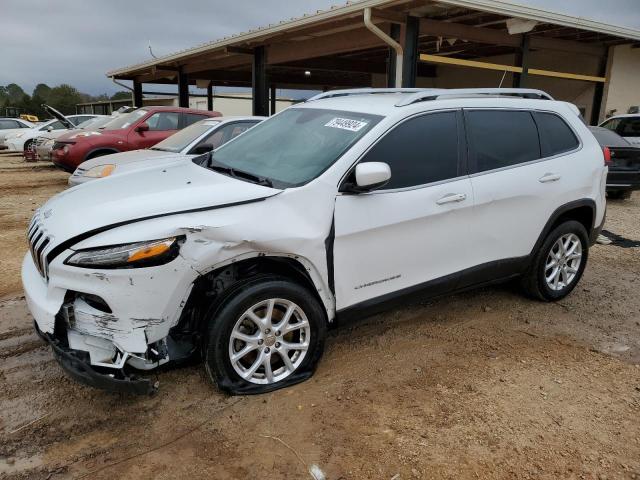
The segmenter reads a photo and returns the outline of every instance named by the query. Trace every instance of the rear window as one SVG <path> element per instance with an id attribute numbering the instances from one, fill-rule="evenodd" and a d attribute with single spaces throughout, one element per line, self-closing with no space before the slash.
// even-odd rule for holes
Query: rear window
<path id="1" fill-rule="evenodd" d="M 542 157 L 547 157 L 556 155 L 573 150 L 579 146 L 579 141 L 571 129 L 562 118 L 555 114 L 538 112 L 533 113 L 539 131 Z"/>
<path id="2" fill-rule="evenodd" d="M 189 113 L 185 113 L 183 117 L 184 121 L 184 127 L 189 126 L 199 121 L 204 120 L 211 117 L 205 115 Z"/>
<path id="3" fill-rule="evenodd" d="M 531 113 L 524 111 L 481 110 L 470 110 L 465 114 L 470 142 L 473 149 L 473 155 L 476 165 L 475 171 L 480 172 L 507 167 L 535 160 L 541 158 L 541 152 L 537 129 Z"/>

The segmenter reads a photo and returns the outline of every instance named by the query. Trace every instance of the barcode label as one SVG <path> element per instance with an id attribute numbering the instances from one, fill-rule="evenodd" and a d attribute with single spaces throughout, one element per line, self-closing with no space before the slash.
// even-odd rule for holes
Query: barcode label
<path id="1" fill-rule="evenodd" d="M 367 125 L 367 122 L 343 118 L 338 118 L 338 117 L 331 120 L 325 124 L 326 127 L 337 128 L 354 132 L 356 132 L 360 130 Z"/>

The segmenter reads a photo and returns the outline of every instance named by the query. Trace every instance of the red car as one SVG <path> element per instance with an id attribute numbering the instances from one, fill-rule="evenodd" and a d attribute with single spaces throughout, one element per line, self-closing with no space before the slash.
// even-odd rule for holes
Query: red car
<path id="1" fill-rule="evenodd" d="M 69 172 L 73 172 L 79 164 L 89 159 L 104 155 L 132 150 L 149 148 L 181 129 L 205 118 L 221 116 L 219 112 L 214 112 L 174 107 L 143 107 L 116 118 L 96 131 L 70 132 L 57 138 L 52 150 L 52 161 L 58 167 Z"/>

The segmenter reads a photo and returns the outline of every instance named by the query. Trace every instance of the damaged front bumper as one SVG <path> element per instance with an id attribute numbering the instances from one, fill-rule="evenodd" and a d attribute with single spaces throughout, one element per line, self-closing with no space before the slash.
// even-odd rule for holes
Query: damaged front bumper
<path id="1" fill-rule="evenodd" d="M 84 351 L 71 349 L 51 334 L 42 332 L 38 327 L 37 322 L 34 321 L 34 327 L 37 334 L 51 346 L 56 359 L 65 372 L 72 378 L 80 383 L 107 391 L 143 395 L 151 395 L 157 391 L 159 383 L 148 378 L 142 378 L 125 373 L 124 369 L 114 370 L 110 372 L 99 371 L 90 365 L 89 354 Z"/>

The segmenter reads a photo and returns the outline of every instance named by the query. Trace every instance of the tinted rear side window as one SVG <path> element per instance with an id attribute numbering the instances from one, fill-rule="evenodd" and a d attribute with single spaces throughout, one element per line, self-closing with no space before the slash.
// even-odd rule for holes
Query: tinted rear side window
<path id="1" fill-rule="evenodd" d="M 366 155 L 362 162 L 385 162 L 391 167 L 391 180 L 383 189 L 392 189 L 416 186 L 457 177 L 458 163 L 458 142 L 456 112 L 444 112 L 426 115 L 408 120 L 400 124 L 383 137 Z"/>
<path id="2" fill-rule="evenodd" d="M 511 166 L 541 158 L 540 144 L 537 129 L 532 116 L 529 112 L 522 111 L 480 110 L 466 111 L 468 133 L 476 165 L 476 171 L 479 172 Z"/>
<path id="3" fill-rule="evenodd" d="M 564 120 L 555 114 L 538 112 L 534 112 L 534 117 L 539 130 L 541 147 L 543 157 L 547 157 L 573 150 L 578 147 L 579 142 L 574 133 Z"/>

